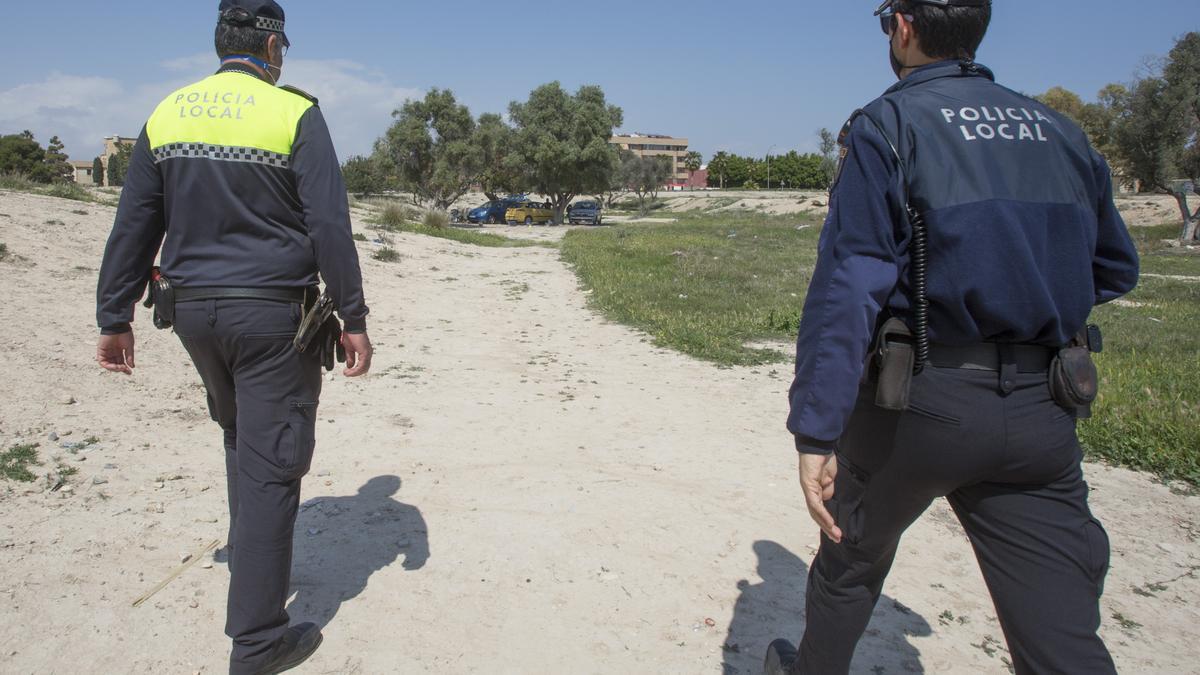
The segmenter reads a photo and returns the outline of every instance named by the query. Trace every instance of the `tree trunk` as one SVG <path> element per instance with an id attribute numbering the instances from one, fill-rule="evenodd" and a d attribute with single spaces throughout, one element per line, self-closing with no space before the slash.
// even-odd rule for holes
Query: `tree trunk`
<path id="1" fill-rule="evenodd" d="M 553 222 L 556 225 L 562 225 L 564 213 L 566 207 L 575 196 L 573 193 L 562 193 L 551 196 L 554 213 Z"/>
<path id="2" fill-rule="evenodd" d="M 1172 195 L 1176 198 L 1181 212 L 1183 223 L 1180 239 L 1185 242 L 1195 241 L 1200 238 L 1200 208 L 1199 206 L 1194 214 L 1189 210 L 1187 192 L 1183 190 L 1172 191 Z M 1200 189 L 1195 189 L 1196 193 L 1200 195 Z"/>

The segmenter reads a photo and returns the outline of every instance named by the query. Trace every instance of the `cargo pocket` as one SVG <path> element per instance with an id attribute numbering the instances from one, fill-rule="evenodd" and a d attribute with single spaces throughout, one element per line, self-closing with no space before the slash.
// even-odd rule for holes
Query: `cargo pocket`
<path id="1" fill-rule="evenodd" d="M 288 479 L 296 479 L 305 475 L 310 467 L 315 446 L 315 427 L 317 402 L 290 402 L 287 417 L 287 432 L 283 435 L 290 443 L 281 444 L 279 461 Z"/>
<path id="2" fill-rule="evenodd" d="M 864 533 L 864 515 L 861 508 L 868 481 L 867 475 L 848 461 L 839 453 L 837 457 L 838 467 L 833 498 L 826 503 L 826 507 L 843 533 L 843 541 L 855 546 L 862 541 Z"/>
<path id="3" fill-rule="evenodd" d="M 1104 583 L 1109 568 L 1110 556 L 1110 541 L 1104 528 L 1096 519 L 1092 518 L 1085 523 L 1084 527 L 1089 556 L 1089 565 L 1088 572 L 1092 581 L 1097 585 L 1097 596 L 1103 595 Z"/>

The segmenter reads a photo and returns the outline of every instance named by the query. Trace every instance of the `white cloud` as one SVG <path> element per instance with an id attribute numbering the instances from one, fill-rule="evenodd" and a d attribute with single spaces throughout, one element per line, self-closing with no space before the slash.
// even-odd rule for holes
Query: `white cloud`
<path id="1" fill-rule="evenodd" d="M 351 155 L 369 153 L 376 138 L 383 134 L 391 122 L 391 113 L 402 105 L 406 99 L 423 97 L 424 92 L 414 88 L 399 87 L 392 83 L 382 74 L 352 61 L 342 60 L 320 61 L 298 59 L 286 61 L 281 81 L 285 84 L 292 84 L 317 97 L 322 111 L 327 121 L 340 158 L 344 159 Z"/>
<path id="2" fill-rule="evenodd" d="M 9 134 L 29 128 L 43 145 L 54 135 L 59 135 L 72 159 L 90 159 L 101 151 L 103 138 L 114 134 L 135 136 L 156 104 L 173 90 L 214 71 L 214 58 L 206 55 L 195 55 L 163 62 L 164 75 L 158 81 L 130 84 L 108 77 L 52 73 L 40 81 L 22 84 L 0 92 L 0 133 Z M 390 113 L 409 98 L 423 95 L 420 90 L 397 86 L 381 73 L 347 60 L 321 61 L 297 59 L 286 62 L 282 79 L 318 97 L 340 157 L 368 153 L 374 141 L 390 124 Z"/>

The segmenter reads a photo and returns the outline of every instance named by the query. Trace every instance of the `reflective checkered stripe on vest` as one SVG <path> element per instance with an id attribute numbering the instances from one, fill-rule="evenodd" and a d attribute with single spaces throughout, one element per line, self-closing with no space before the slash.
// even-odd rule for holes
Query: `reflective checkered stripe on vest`
<path id="1" fill-rule="evenodd" d="M 313 104 L 308 100 L 243 73 L 229 72 L 214 75 L 170 94 L 156 109 L 147 124 L 147 134 L 156 163 L 183 160 L 203 160 L 254 164 L 285 169 L 289 168 L 292 149 L 299 120 Z"/>

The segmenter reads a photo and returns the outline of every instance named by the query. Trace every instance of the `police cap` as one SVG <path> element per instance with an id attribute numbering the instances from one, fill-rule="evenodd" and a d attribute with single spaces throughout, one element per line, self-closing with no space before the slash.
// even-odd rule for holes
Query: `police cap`
<path id="1" fill-rule="evenodd" d="M 219 7 L 219 22 L 230 25 L 250 27 L 279 34 L 285 47 L 290 47 L 290 43 L 284 31 L 285 25 L 285 14 L 283 8 L 274 0 L 221 0 Z"/>
<path id="2" fill-rule="evenodd" d="M 992 5 L 991 0 L 907 0 L 914 4 L 921 4 L 935 6 L 944 8 L 951 7 L 983 7 Z M 884 0 L 876 10 L 875 15 L 881 15 L 895 4 L 895 0 Z"/>

